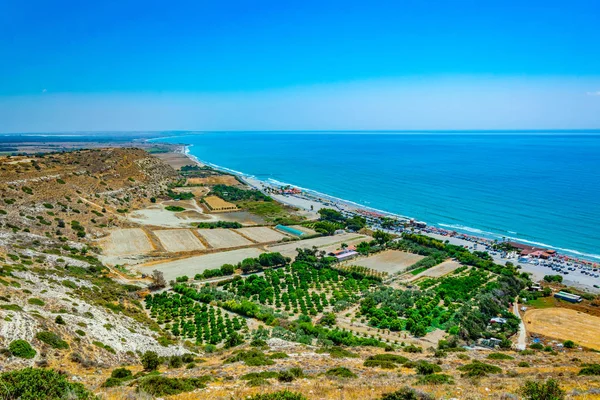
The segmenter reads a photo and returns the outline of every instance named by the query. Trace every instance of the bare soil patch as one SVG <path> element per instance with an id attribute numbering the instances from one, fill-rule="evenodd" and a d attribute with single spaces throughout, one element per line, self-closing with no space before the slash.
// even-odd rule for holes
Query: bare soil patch
<path id="1" fill-rule="evenodd" d="M 154 250 L 150 240 L 144 231 L 138 228 L 134 228 L 130 229 L 117 229 L 112 231 L 108 237 L 102 240 L 103 253 L 108 256 L 112 256 L 135 255 L 148 253 Z"/>
<path id="2" fill-rule="evenodd" d="M 227 229 L 199 229 L 197 232 L 203 237 L 212 248 L 228 248 L 241 246 L 252 245 L 253 243 L 235 232 L 231 230 Z"/>
<path id="3" fill-rule="evenodd" d="M 200 184 L 209 185 L 213 185 L 222 184 L 231 186 L 240 185 L 240 183 L 234 176 L 228 175 L 219 175 L 217 176 L 213 176 L 198 178 L 188 178 L 187 184 L 194 185 Z"/>
<path id="4" fill-rule="evenodd" d="M 590 315 L 570 309 L 564 308 L 547 308 L 543 309 L 531 309 L 525 312 L 523 319 L 528 332 L 540 334 L 545 336 L 562 340 L 572 340 L 581 345 L 593 349 L 600 350 L 600 317 Z"/>
<path id="5" fill-rule="evenodd" d="M 159 239 L 166 251 L 173 252 L 180 252 L 202 250 L 206 248 L 197 237 L 190 230 L 184 229 L 176 229 L 174 230 L 157 230 L 153 232 Z"/>
<path id="6" fill-rule="evenodd" d="M 356 261 L 351 262 L 351 264 L 361 266 L 382 272 L 386 272 L 392 274 L 403 271 L 407 268 L 423 258 L 423 256 L 406 252 L 395 250 L 387 250 L 370 257 Z"/>
<path id="7" fill-rule="evenodd" d="M 297 254 L 296 248 L 311 248 L 315 246 L 326 251 L 330 246 L 334 248 L 344 243 L 350 244 L 354 241 L 370 240 L 370 238 L 366 236 L 358 234 L 345 233 L 340 235 L 326 236 L 303 240 L 293 241 L 289 243 L 272 245 L 268 246 L 269 251 L 279 252 L 284 256 L 295 257 Z"/>
<path id="8" fill-rule="evenodd" d="M 258 243 L 275 242 L 281 240 L 287 236 L 283 234 L 268 227 L 249 227 L 245 228 L 235 229 L 235 231 L 240 233 L 246 237 Z"/>
<path id="9" fill-rule="evenodd" d="M 263 252 L 259 249 L 255 248 L 248 248 L 246 249 L 241 249 L 197 256 L 160 263 L 154 263 L 147 265 L 138 265 L 137 268 L 143 273 L 149 274 L 155 269 L 163 272 L 166 280 L 168 281 L 184 275 L 191 277 L 208 269 L 218 268 L 225 264 L 236 264 L 246 258 L 258 257 Z"/>
<path id="10" fill-rule="evenodd" d="M 153 153 L 152 155 L 160 159 L 169 165 L 176 170 L 181 168 L 181 167 L 189 165 L 190 166 L 196 165 L 198 164 L 182 153 L 174 153 L 168 152 L 170 153 Z"/>
<path id="11" fill-rule="evenodd" d="M 417 280 L 423 277 L 439 278 L 448 274 L 460 267 L 461 267 L 461 264 L 455 261 L 447 260 L 438 265 L 428 269 L 414 276 L 411 275 L 409 280 L 412 281 Z"/>

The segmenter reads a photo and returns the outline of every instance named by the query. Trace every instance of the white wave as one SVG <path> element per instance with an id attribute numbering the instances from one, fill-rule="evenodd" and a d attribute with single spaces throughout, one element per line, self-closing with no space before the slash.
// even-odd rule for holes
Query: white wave
<path id="1" fill-rule="evenodd" d="M 452 224 L 438 223 L 438 225 L 447 228 L 473 233 L 483 235 L 487 235 L 495 237 L 501 237 L 500 235 L 490 232 L 479 229 L 466 226 L 457 224 Z"/>

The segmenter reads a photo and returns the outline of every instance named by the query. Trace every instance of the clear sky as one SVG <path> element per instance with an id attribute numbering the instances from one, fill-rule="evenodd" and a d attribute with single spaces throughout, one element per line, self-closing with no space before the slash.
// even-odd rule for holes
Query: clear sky
<path id="1" fill-rule="evenodd" d="M 600 128 L 600 0 L 514 0 L 314 1 L 150 1 L 72 1 L 0 0 L 0 132 L 26 132 L 93 130 L 153 130 L 176 129 L 202 130 L 319 129 L 471 129 Z"/>

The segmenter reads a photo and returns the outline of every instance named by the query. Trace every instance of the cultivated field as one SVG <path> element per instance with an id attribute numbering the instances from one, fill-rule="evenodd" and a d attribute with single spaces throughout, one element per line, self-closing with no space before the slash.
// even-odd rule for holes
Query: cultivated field
<path id="1" fill-rule="evenodd" d="M 164 277 L 168 281 L 184 275 L 191 277 L 208 269 L 218 268 L 225 264 L 236 264 L 244 259 L 257 257 L 263 252 L 255 248 L 248 248 L 203 255 L 156 264 L 144 265 L 138 265 L 137 268 L 140 272 L 147 274 L 151 274 L 154 269 L 158 270 L 164 273 Z"/>
<path id="2" fill-rule="evenodd" d="M 240 233 L 246 237 L 258 243 L 275 242 L 289 236 L 285 235 L 268 227 L 251 227 L 247 228 L 234 229 L 235 231 Z"/>
<path id="3" fill-rule="evenodd" d="M 540 334 L 549 337 L 558 339 L 562 341 L 567 340 L 572 340 L 585 347 L 600 350 L 600 317 L 593 316 L 567 308 L 548 308 L 544 309 L 531 309 L 526 312 L 523 318 L 528 332 Z"/>
<path id="4" fill-rule="evenodd" d="M 205 239 L 212 248 L 227 248 L 250 245 L 253 243 L 240 235 L 231 230 L 225 229 L 199 229 L 197 232 Z"/>
<path id="5" fill-rule="evenodd" d="M 184 166 L 190 165 L 188 166 L 196 165 L 196 163 L 184 154 L 182 153 L 166 152 L 168 153 L 153 153 L 152 155 L 160 159 L 175 169 L 178 169 Z"/>
<path id="6" fill-rule="evenodd" d="M 147 253 L 154 250 L 150 240 L 142 229 L 135 228 L 133 229 L 117 229 L 112 231 L 109 236 L 102 241 L 103 253 L 108 256 L 112 256 L 135 255 Z"/>
<path id="7" fill-rule="evenodd" d="M 197 237 L 190 230 L 184 229 L 176 229 L 174 230 L 157 230 L 153 232 L 159 239 L 166 251 L 171 252 L 179 252 L 201 250 L 205 249 L 205 247 Z"/>
<path id="8" fill-rule="evenodd" d="M 326 251 L 330 248 L 334 249 L 343 243 L 351 244 L 355 241 L 371 240 L 366 236 L 358 234 L 345 233 L 339 235 L 329 236 L 325 236 L 311 239 L 295 241 L 288 243 L 268 246 L 268 250 L 272 252 L 280 252 L 283 256 L 295 257 L 297 254 L 296 248 L 312 248 L 313 246 Z"/>
<path id="9" fill-rule="evenodd" d="M 460 267 L 461 267 L 461 264 L 455 261 L 449 260 L 445 261 L 438 265 L 428 269 L 414 276 L 410 276 L 409 280 L 412 281 L 419 279 L 423 277 L 438 278 L 446 275 L 450 273 Z"/>
<path id="10" fill-rule="evenodd" d="M 419 255 L 396 250 L 387 250 L 370 257 L 356 261 L 351 261 L 350 264 L 366 267 L 374 270 L 391 274 L 403 271 L 410 266 L 424 257 Z"/>

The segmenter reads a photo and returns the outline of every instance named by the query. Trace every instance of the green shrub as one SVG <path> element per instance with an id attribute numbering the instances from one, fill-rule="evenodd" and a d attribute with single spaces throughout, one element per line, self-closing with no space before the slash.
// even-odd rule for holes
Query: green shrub
<path id="1" fill-rule="evenodd" d="M 404 351 L 410 353 L 422 353 L 422 348 L 411 344 L 412 345 L 407 346 L 403 348 Z"/>
<path id="2" fill-rule="evenodd" d="M 169 206 L 165 207 L 166 210 L 174 212 L 178 212 L 185 211 L 185 208 L 178 206 Z"/>
<path id="3" fill-rule="evenodd" d="M 531 349 L 540 350 L 541 350 L 545 347 L 540 343 L 534 343 L 529 346 Z"/>
<path id="4" fill-rule="evenodd" d="M 138 391 L 142 391 L 156 397 L 161 396 L 167 396 L 192 391 L 196 389 L 205 387 L 206 378 L 169 378 L 159 375 L 147 377 L 141 380 L 138 386 Z"/>
<path id="5" fill-rule="evenodd" d="M 463 371 L 465 376 L 473 377 L 477 377 L 486 376 L 489 374 L 494 374 L 502 372 L 501 368 L 490 364 L 483 363 L 479 361 L 473 361 L 472 363 L 459 367 L 458 370 Z"/>
<path id="6" fill-rule="evenodd" d="M 270 354 L 267 356 L 271 359 L 282 359 L 289 358 L 289 357 L 286 353 L 282 352 L 275 352 Z"/>
<path id="7" fill-rule="evenodd" d="M 373 360 L 388 361 L 399 364 L 403 364 L 410 360 L 406 357 L 394 354 L 386 353 L 382 354 L 379 354 L 368 357 L 367 360 Z"/>
<path id="8" fill-rule="evenodd" d="M 373 367 L 371 368 L 377 367 L 385 369 L 393 369 L 397 367 L 398 366 L 394 363 L 390 361 L 380 360 L 370 360 L 368 359 L 362 364 L 366 367 Z"/>
<path id="9" fill-rule="evenodd" d="M 67 393 L 70 399 L 88 399 L 90 400 L 96 397 L 86 390 L 82 384 L 69 382 L 65 376 L 53 370 L 49 369 L 26 368 L 19 370 L 3 373 L 0 376 L 0 398 L 5 399 L 33 400 L 46 399 L 64 399 Z"/>
<path id="10" fill-rule="evenodd" d="M 289 371 L 281 371 L 278 376 L 278 380 L 281 382 L 292 382 L 296 377 Z"/>
<path id="11" fill-rule="evenodd" d="M 487 357 L 488 359 L 495 360 L 512 360 L 515 358 L 513 357 L 503 353 L 490 353 Z"/>
<path id="12" fill-rule="evenodd" d="M 126 380 L 110 377 L 101 385 L 101 386 L 106 388 L 115 387 L 122 385 L 125 381 Z"/>
<path id="13" fill-rule="evenodd" d="M 579 371 L 578 375 L 589 375 L 587 376 L 594 375 L 600 375 L 600 364 L 584 364 L 582 369 Z"/>
<path id="14" fill-rule="evenodd" d="M 183 366 L 183 362 L 181 357 L 176 355 L 169 357 L 169 367 L 172 368 L 179 368 Z"/>
<path id="15" fill-rule="evenodd" d="M 422 385 L 430 385 L 451 384 L 455 384 L 451 376 L 443 374 L 430 374 L 422 376 L 417 380 L 417 384 Z"/>
<path id="16" fill-rule="evenodd" d="M 532 350 L 524 350 L 519 353 L 519 354 L 524 356 L 531 355 L 535 354 L 536 353 Z"/>
<path id="17" fill-rule="evenodd" d="M 570 340 L 568 340 L 563 343 L 563 347 L 571 349 L 576 347 L 576 344 L 572 341 Z"/>
<path id="18" fill-rule="evenodd" d="M 141 361 L 142 365 L 146 371 L 153 371 L 157 369 L 160 363 L 159 357 L 158 356 L 156 352 L 150 351 L 146 351 L 141 357 Z"/>
<path id="19" fill-rule="evenodd" d="M 248 400 L 307 400 L 303 395 L 285 390 L 284 391 L 272 392 L 274 393 L 259 394 L 249 397 L 248 396 Z"/>
<path id="20" fill-rule="evenodd" d="M 325 375 L 333 377 L 342 378 L 355 378 L 358 376 L 352 372 L 352 371 L 345 367 L 334 367 L 336 368 L 329 369 L 325 374 Z"/>
<path id="21" fill-rule="evenodd" d="M 56 349 L 68 349 L 69 347 L 68 343 L 63 340 L 56 334 L 52 332 L 47 331 L 37 332 L 35 338 L 47 344 Z"/>
<path id="22" fill-rule="evenodd" d="M 426 362 L 427 361 L 421 360 L 423 361 L 418 362 L 416 366 L 417 373 L 420 375 L 429 375 L 433 374 L 437 372 L 441 372 L 442 369 L 439 365 Z"/>
<path id="23" fill-rule="evenodd" d="M 519 393 L 526 399 L 531 400 L 561 400 L 565 398 L 565 391 L 561 389 L 557 381 L 553 379 L 549 379 L 544 382 L 528 381 L 519 389 Z"/>
<path id="24" fill-rule="evenodd" d="M 518 367 L 526 368 L 530 367 L 530 364 L 528 362 L 522 361 L 517 364 Z"/>
<path id="25" fill-rule="evenodd" d="M 247 351 L 241 351 L 225 360 L 225 363 L 231 363 L 235 362 L 242 361 L 249 366 L 256 366 L 273 365 L 274 363 L 271 359 L 266 356 L 263 352 L 257 349 L 252 349 Z"/>
<path id="26" fill-rule="evenodd" d="M 129 369 L 125 368 L 117 368 L 112 371 L 111 376 L 113 378 L 123 379 L 132 377 L 132 373 Z"/>
<path id="27" fill-rule="evenodd" d="M 31 359 L 35 357 L 36 352 L 33 348 L 27 341 L 18 339 L 13 341 L 9 345 L 9 350 L 12 355 L 18 357 L 27 359 Z"/>
<path id="28" fill-rule="evenodd" d="M 265 371 L 261 372 L 255 372 L 246 374 L 241 376 L 240 379 L 244 380 L 261 379 L 267 379 L 274 378 L 278 377 L 279 373 L 274 371 Z"/>
<path id="29" fill-rule="evenodd" d="M 28 298 L 28 303 L 32 305 L 43 306 L 45 305 L 45 302 L 40 299 L 36 298 L 30 298 L 29 300 Z"/>
<path id="30" fill-rule="evenodd" d="M 422 392 L 417 391 L 409 387 L 405 387 L 400 390 L 382 395 L 381 400 L 434 400 L 434 397 Z"/>
<path id="31" fill-rule="evenodd" d="M 58 315 L 55 319 L 55 323 L 62 325 L 65 325 L 66 324 L 64 320 L 61 315 Z"/>

